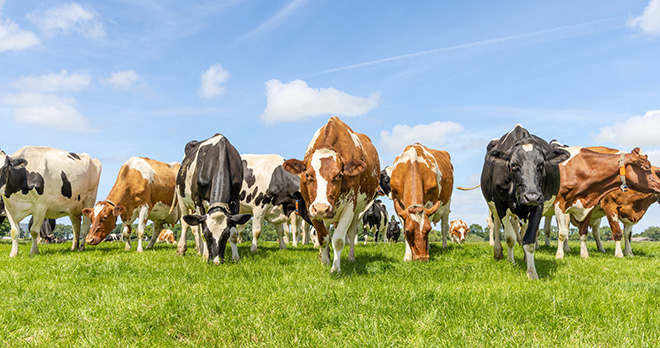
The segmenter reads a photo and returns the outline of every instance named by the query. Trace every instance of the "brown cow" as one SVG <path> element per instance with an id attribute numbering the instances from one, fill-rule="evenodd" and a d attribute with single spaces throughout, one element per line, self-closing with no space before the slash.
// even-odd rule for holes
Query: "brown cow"
<path id="1" fill-rule="evenodd" d="M 330 264 L 328 245 L 329 239 L 328 227 L 334 223 L 335 229 L 332 239 L 334 251 L 334 258 L 331 272 L 339 272 L 341 254 L 347 236 L 350 248 L 348 258 L 349 262 L 355 261 L 354 246 L 360 215 L 376 195 L 379 183 L 380 165 L 377 152 L 370 139 L 364 134 L 356 133 L 337 117 L 333 117 L 317 131 L 307 149 L 303 161 L 291 158 L 283 163 L 284 169 L 293 174 L 301 176 L 300 189 L 306 204 L 320 243 L 320 258 L 323 263 Z"/>
<path id="2" fill-rule="evenodd" d="M 592 211 L 604 196 L 620 187 L 623 181 L 620 171 L 624 174 L 625 181 L 630 188 L 643 193 L 660 193 L 660 180 L 654 173 L 646 155 L 642 155 L 639 148 L 635 148 L 631 153 L 619 154 L 603 153 L 583 148 L 572 151 L 568 149 L 572 156 L 567 160 L 559 165 L 561 180 L 561 184 L 559 192 L 554 203 L 554 212 L 557 217 L 559 243 L 556 255 L 558 259 L 563 258 L 564 254 L 563 245 L 568 236 L 568 228 L 571 220 L 580 222 L 581 256 L 588 257 L 588 251 L 586 246 L 587 234 L 587 229 L 590 223 Z"/>
<path id="3" fill-rule="evenodd" d="M 450 222 L 450 229 L 449 233 L 452 240 L 452 242 L 461 244 L 465 242 L 467 234 L 470 230 L 465 222 L 461 220 L 455 220 Z"/>
<path id="4" fill-rule="evenodd" d="M 157 238 L 157 242 L 165 242 L 168 244 L 174 244 L 175 242 L 173 231 L 169 229 L 162 229 L 160 233 Z"/>
<path id="5" fill-rule="evenodd" d="M 130 239 L 131 225 L 138 218 L 138 243 L 137 252 L 143 252 L 142 243 L 144 230 L 148 220 L 152 220 L 154 224 L 154 231 L 160 231 L 164 222 L 173 226 L 179 219 L 179 209 L 170 209 L 174 200 L 176 176 L 180 163 L 165 163 L 142 157 L 132 157 L 125 162 L 120 169 L 116 182 L 105 200 L 97 203 L 94 209 L 88 208 L 82 212 L 93 221 L 86 242 L 92 245 L 100 243 L 116 227 L 116 217 L 120 215 L 124 226 L 123 232 L 126 242 L 126 251 L 131 249 Z M 150 248 L 156 243 L 156 238 L 152 238 L 146 249 Z"/>
<path id="6" fill-rule="evenodd" d="M 450 200 L 453 187 L 453 169 L 448 152 L 430 149 L 418 143 L 407 146 L 404 150 L 394 161 L 390 184 L 394 207 L 404 224 L 404 235 L 406 243 L 405 262 L 413 259 L 427 261 L 429 257 L 429 245 L 428 234 L 431 229 L 430 222 L 436 223 L 442 220 L 443 248 L 447 246 L 446 242 L 449 225 Z"/>

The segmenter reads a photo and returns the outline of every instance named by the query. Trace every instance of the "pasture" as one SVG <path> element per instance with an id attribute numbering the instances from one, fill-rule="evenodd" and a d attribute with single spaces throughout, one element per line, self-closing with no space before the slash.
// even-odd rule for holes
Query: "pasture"
<path id="1" fill-rule="evenodd" d="M 41 255 L 29 257 L 29 244 L 21 243 L 19 257 L 9 259 L 10 244 L 3 242 L 0 246 L 0 290 L 3 296 L 0 306 L 0 342 L 7 347 L 27 346 L 160 347 L 189 346 L 250 347 L 254 346 L 353 347 L 401 347 L 405 346 L 476 347 L 557 346 L 582 347 L 632 347 L 657 346 L 660 341 L 660 243 L 633 243 L 634 258 L 618 259 L 613 257 L 614 242 L 606 242 L 607 256 L 596 252 L 594 242 L 589 242 L 592 258 L 580 259 L 578 243 L 571 243 L 572 250 L 564 260 L 555 261 L 555 248 L 542 248 L 536 252 L 539 281 L 527 281 L 521 247 L 516 247 L 516 264 L 493 260 L 491 247 L 486 243 L 449 244 L 447 251 L 432 243 L 430 262 L 403 262 L 404 243 L 356 245 L 357 263 L 346 262 L 347 250 L 343 254 L 341 274 L 330 274 L 329 267 L 320 264 L 316 250 L 308 246 L 279 251 L 275 242 L 261 242 L 257 254 L 249 253 L 249 243 L 239 244 L 240 262 L 209 266 L 190 250 L 184 258 L 175 255 L 176 246 L 160 244 L 144 253 L 124 252 L 124 243 L 104 243 L 81 252 L 69 252 L 70 244 L 40 246 Z"/>

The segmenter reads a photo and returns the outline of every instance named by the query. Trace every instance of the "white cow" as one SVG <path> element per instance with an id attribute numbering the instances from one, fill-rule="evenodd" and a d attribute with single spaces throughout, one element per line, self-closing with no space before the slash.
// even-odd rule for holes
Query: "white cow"
<path id="1" fill-rule="evenodd" d="M 38 254 L 38 244 L 39 234 L 44 218 L 59 218 L 68 215 L 72 224 L 74 241 L 71 250 L 84 249 L 84 239 L 79 248 L 79 239 L 81 234 L 86 235 L 90 226 L 90 218 L 82 216 L 82 210 L 93 206 L 95 202 L 101 170 L 101 162 L 85 154 L 78 154 L 46 147 L 37 147 L 25 146 L 10 156 L 0 150 L 0 193 L 4 201 L 6 213 L 11 225 L 12 246 L 9 257 L 18 256 L 18 234 L 20 221 L 31 214 L 35 220 L 30 230 L 33 242 L 30 254 Z"/>

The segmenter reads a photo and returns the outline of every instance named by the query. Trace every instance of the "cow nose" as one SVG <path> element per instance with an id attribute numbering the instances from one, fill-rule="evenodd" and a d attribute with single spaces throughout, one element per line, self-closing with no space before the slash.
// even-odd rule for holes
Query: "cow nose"
<path id="1" fill-rule="evenodd" d="M 313 204 L 310 208 L 310 212 L 313 218 L 314 217 L 319 217 L 330 218 L 334 215 L 332 211 L 332 207 L 330 205 L 323 203 L 315 203 L 317 204 Z"/>
<path id="2" fill-rule="evenodd" d="M 92 235 L 88 235 L 85 239 L 87 243 L 91 245 L 95 245 L 99 243 L 100 241 L 98 237 Z"/>
<path id="3" fill-rule="evenodd" d="M 542 194 L 537 192 L 525 192 L 521 197 L 520 203 L 524 205 L 537 205 L 541 203 L 543 198 L 542 199 Z"/>

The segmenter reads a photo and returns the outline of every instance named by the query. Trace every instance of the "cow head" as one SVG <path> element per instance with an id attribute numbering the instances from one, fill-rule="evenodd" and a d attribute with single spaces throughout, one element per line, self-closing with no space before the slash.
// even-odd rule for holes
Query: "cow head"
<path id="1" fill-rule="evenodd" d="M 467 226 L 467 224 L 461 220 L 450 221 L 450 234 L 451 234 L 458 240 L 461 245 L 465 242 L 467 234 L 470 230 Z"/>
<path id="2" fill-rule="evenodd" d="M 517 202 L 522 205 L 542 205 L 546 197 L 543 196 L 543 184 L 548 166 L 556 166 L 570 157 L 570 153 L 562 149 L 555 148 L 546 153 L 532 138 L 523 138 L 506 152 L 495 149 L 489 151 L 486 155 L 486 160 L 494 164 L 503 168 L 508 174 Z"/>
<path id="3" fill-rule="evenodd" d="M 309 158 L 308 164 L 296 159 L 290 159 L 284 162 L 283 166 L 285 170 L 301 177 L 301 189 L 304 197 L 307 192 L 309 208 L 309 214 L 312 219 L 329 219 L 334 217 L 335 213 L 334 208 L 341 191 L 343 182 L 348 178 L 356 176 L 363 172 L 366 168 L 365 162 L 355 159 L 344 161 L 341 155 L 336 152 L 333 147 L 326 146 L 316 148 Z"/>
<path id="4" fill-rule="evenodd" d="M 95 209 L 87 208 L 82 210 L 83 215 L 87 216 L 91 221 L 91 226 L 88 234 L 85 240 L 89 245 L 96 245 L 103 241 L 116 227 L 116 219 L 125 212 L 126 208 L 122 206 L 118 206 L 108 200 L 98 202 L 94 208 Z"/>
<path id="5" fill-rule="evenodd" d="M 392 168 L 390 167 L 384 169 L 380 172 L 379 189 L 384 195 L 389 197 L 391 192 L 391 183 L 390 185 L 391 178 L 389 174 L 388 173 L 388 168 Z"/>
<path id="6" fill-rule="evenodd" d="M 660 193 L 660 178 L 658 178 L 658 168 L 652 166 L 648 160 L 648 156 L 641 154 L 640 148 L 636 148 L 624 156 L 624 161 L 626 168 L 625 175 L 629 186 L 635 190 L 646 193 Z"/>
<path id="7" fill-rule="evenodd" d="M 428 235 L 431 230 L 431 226 L 429 217 L 436 212 L 440 205 L 440 201 L 435 202 L 435 204 L 429 208 L 425 208 L 420 205 L 412 205 L 406 208 L 398 198 L 394 198 L 394 206 L 397 213 L 401 218 L 403 222 L 404 232 L 404 237 L 411 248 L 414 260 L 428 261 L 429 257 L 428 242 Z"/>
<path id="8" fill-rule="evenodd" d="M 220 205 L 210 206 L 208 212 L 204 215 L 196 215 L 192 214 L 183 216 L 184 221 L 191 226 L 196 226 L 202 224 L 203 234 L 207 244 L 209 254 L 208 263 L 212 261 L 217 265 L 224 262 L 224 257 L 226 242 L 231 234 L 236 232 L 236 226 L 246 223 L 250 218 L 251 214 L 230 214 L 227 208 Z"/>

